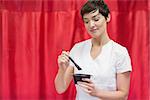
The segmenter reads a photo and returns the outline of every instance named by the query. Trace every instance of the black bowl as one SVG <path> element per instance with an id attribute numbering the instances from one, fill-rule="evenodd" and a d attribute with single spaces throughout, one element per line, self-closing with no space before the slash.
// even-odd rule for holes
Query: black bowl
<path id="1" fill-rule="evenodd" d="M 74 82 L 76 85 L 78 81 L 84 82 L 88 82 L 86 81 L 84 81 L 81 79 L 86 78 L 90 79 L 91 75 L 87 74 L 75 74 L 73 75 L 74 81 Z"/>

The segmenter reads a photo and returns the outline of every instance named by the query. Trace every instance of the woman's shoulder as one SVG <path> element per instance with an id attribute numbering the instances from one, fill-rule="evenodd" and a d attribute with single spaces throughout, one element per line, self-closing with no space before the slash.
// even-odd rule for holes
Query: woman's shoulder
<path id="1" fill-rule="evenodd" d="M 90 42 L 90 39 L 86 40 L 80 42 L 76 42 L 74 46 L 72 48 L 70 52 L 72 54 L 77 54 L 82 52 L 80 51 L 83 51 L 85 47 L 87 47 Z"/>
<path id="2" fill-rule="evenodd" d="M 87 47 L 90 42 L 90 39 L 89 39 L 87 40 L 86 40 L 78 42 L 75 43 L 71 50 L 71 52 L 78 52 L 82 50 L 83 50 L 84 47 Z"/>
<path id="3" fill-rule="evenodd" d="M 124 46 L 114 41 L 112 41 L 112 44 L 114 45 L 112 45 L 114 53 L 118 54 L 119 55 L 123 55 L 127 53 L 128 53 L 127 48 Z"/>
<path id="4" fill-rule="evenodd" d="M 85 46 L 90 43 L 91 39 L 86 39 L 88 40 L 79 41 L 81 42 L 76 42 L 74 46 L 79 47 Z"/>

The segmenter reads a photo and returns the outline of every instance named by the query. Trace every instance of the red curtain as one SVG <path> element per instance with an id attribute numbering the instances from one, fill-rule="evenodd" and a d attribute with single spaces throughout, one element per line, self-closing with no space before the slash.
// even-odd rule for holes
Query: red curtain
<path id="1" fill-rule="evenodd" d="M 1 0 L 0 3 L 0 99 L 3 100 L 69 100 L 74 100 L 76 92 L 73 82 L 65 93 L 60 95 L 56 93 L 54 85 L 54 80 L 58 69 L 57 62 L 57 57 L 63 49 L 66 50 L 70 50 L 75 43 L 89 38 L 82 22 L 79 12 L 81 7 L 86 0 Z M 111 12 L 111 21 L 108 25 L 108 29 L 110 37 L 115 41 L 125 46 L 128 50 L 132 60 L 133 70 L 131 74 L 131 83 L 129 96 L 128 100 L 150 100 L 150 56 L 149 52 L 150 48 L 150 15 L 149 17 L 150 9 L 150 4 L 149 0 L 106 0 L 110 8 Z"/>

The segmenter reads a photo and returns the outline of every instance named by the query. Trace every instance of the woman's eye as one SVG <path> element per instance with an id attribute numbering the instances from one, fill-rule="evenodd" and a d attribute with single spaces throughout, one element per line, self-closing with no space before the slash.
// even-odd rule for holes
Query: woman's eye
<path id="1" fill-rule="evenodd" d="M 84 21 L 84 23 L 88 24 L 88 21 Z"/>
<path id="2" fill-rule="evenodd" d="M 94 21 L 99 21 L 99 18 L 95 18 L 97 19 L 94 19 Z"/>

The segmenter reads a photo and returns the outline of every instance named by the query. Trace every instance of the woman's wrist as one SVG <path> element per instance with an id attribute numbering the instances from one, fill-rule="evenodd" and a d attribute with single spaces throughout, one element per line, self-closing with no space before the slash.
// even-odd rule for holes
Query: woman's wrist
<path id="1" fill-rule="evenodd" d="M 65 70 L 61 68 L 59 68 L 58 73 L 62 75 L 63 74 L 65 73 Z"/>
<path id="2" fill-rule="evenodd" d="M 100 97 L 100 95 L 102 91 L 100 89 L 96 89 L 96 93 L 95 91 L 94 96 L 98 97 L 99 99 Z"/>

